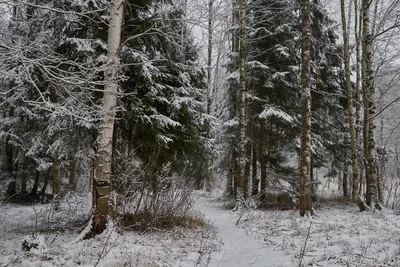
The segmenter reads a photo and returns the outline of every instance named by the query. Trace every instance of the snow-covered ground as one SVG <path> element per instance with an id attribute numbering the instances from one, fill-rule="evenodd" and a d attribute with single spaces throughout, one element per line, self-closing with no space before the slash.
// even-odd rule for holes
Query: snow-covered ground
<path id="1" fill-rule="evenodd" d="M 400 266 L 400 217 L 389 210 L 378 212 L 358 212 L 357 207 L 351 204 L 324 204 L 317 208 L 318 214 L 312 218 L 300 218 L 297 210 L 287 211 L 274 211 L 246 210 L 234 213 L 226 209 L 223 202 L 212 198 L 196 196 L 195 214 L 202 213 L 205 220 L 210 226 L 192 229 L 179 228 L 143 234 L 121 231 L 111 225 L 105 233 L 88 240 L 77 240 L 89 215 L 88 199 L 76 196 L 69 204 L 64 202 L 60 211 L 54 212 L 49 205 L 24 206 L 13 204 L 0 204 L 0 266 L 22 267 L 27 266 L 105 266 L 109 267 L 126 266 L 144 267 L 149 266 L 189 267 L 196 266 L 225 267 L 239 267 L 300 266 L 345 266 Z M 28 252 L 22 250 L 22 241 L 33 231 L 38 232 L 42 239 L 39 247 Z"/>
<path id="2" fill-rule="evenodd" d="M 220 246 L 213 228 L 209 226 L 194 229 L 176 228 L 172 230 L 149 232 L 145 234 L 128 231 L 121 231 L 111 225 L 107 231 L 89 240 L 79 240 L 80 233 L 84 230 L 82 226 L 87 225 L 90 199 L 76 197 L 73 202 L 79 206 L 63 203 L 60 211 L 54 212 L 49 204 L 45 205 L 25 206 L 14 204 L 1 204 L 0 209 L 0 266 L 27 267 L 66 266 L 64 267 L 87 266 L 120 267 L 124 266 L 147 267 L 159 266 L 178 267 L 207 266 L 210 254 Z M 22 250 L 23 241 L 30 233 L 36 231 L 42 239 L 39 247 L 28 252 Z M 75 215 L 70 212 L 71 206 L 75 206 Z M 36 227 L 36 217 L 38 222 Z"/>
<path id="3" fill-rule="evenodd" d="M 227 209 L 223 209 L 223 205 L 221 202 L 214 199 L 208 199 L 201 197 L 197 199 L 196 208 L 202 212 L 212 225 L 214 225 L 217 231 L 218 236 L 222 243 L 220 250 L 211 256 L 210 267 L 239 267 L 250 266 L 254 267 L 277 266 L 293 266 L 291 258 L 278 249 L 274 247 L 259 241 L 253 236 L 248 234 L 236 224 L 241 214 L 239 213 L 234 213 Z"/>
<path id="4" fill-rule="evenodd" d="M 316 208 L 317 214 L 310 218 L 301 218 L 297 210 L 287 211 L 247 211 L 242 218 L 240 225 L 248 233 L 269 246 L 279 249 L 294 258 L 297 264 L 291 266 L 299 266 L 300 262 L 305 266 L 400 266 L 400 217 L 389 210 L 360 213 L 356 205 L 349 203 L 326 203 Z"/>

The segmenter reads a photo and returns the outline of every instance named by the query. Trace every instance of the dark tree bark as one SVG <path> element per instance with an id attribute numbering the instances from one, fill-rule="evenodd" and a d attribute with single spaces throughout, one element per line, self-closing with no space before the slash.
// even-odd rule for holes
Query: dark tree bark
<path id="1" fill-rule="evenodd" d="M 258 194 L 259 184 L 259 180 L 257 176 L 258 172 L 257 171 L 257 159 L 258 161 L 257 154 L 257 149 L 255 145 L 253 143 L 252 150 L 252 194 L 250 195 L 255 196 Z"/>
<path id="2" fill-rule="evenodd" d="M 265 199 L 266 195 L 266 178 L 267 180 L 266 173 L 266 165 L 265 144 L 265 121 L 264 119 L 260 119 L 260 124 L 259 145 L 259 153 L 258 153 L 260 165 L 260 202 L 263 203 Z"/>
<path id="3" fill-rule="evenodd" d="M 72 157 L 72 160 L 70 168 L 69 183 L 71 190 L 76 191 L 77 181 L 77 175 L 79 164 L 78 151 L 79 153 L 80 140 L 79 142 L 80 136 L 78 131 L 77 133 L 77 137 L 75 143 L 74 149 Z"/>
<path id="4" fill-rule="evenodd" d="M 343 195 L 346 199 L 347 198 L 349 197 L 348 186 L 348 167 L 346 163 L 345 164 L 343 172 L 342 183 Z"/>
<path id="5" fill-rule="evenodd" d="M 41 197 L 41 203 L 44 203 L 46 198 L 46 192 L 49 180 L 49 177 L 50 175 L 48 171 L 45 175 L 44 183 L 40 193 Z"/>
<path id="6" fill-rule="evenodd" d="M 60 193 L 61 189 L 61 161 L 58 159 L 54 161 L 52 167 L 52 190 L 53 196 L 55 196 Z"/>
<path id="7" fill-rule="evenodd" d="M 251 151 L 252 153 L 251 147 L 248 143 L 246 146 L 246 162 L 245 166 L 244 185 L 244 195 L 246 199 L 249 195 L 250 181 L 250 174 L 252 162 L 251 161 Z"/>
<path id="8" fill-rule="evenodd" d="M 234 187 L 233 182 L 235 178 L 235 173 L 234 168 L 235 162 L 233 159 L 229 159 L 228 163 L 229 167 L 228 166 L 228 171 L 226 179 L 226 182 L 225 195 L 229 197 L 233 197 L 235 195 L 234 192 Z M 233 155 L 232 156 L 233 158 Z"/>
<path id="9" fill-rule="evenodd" d="M 8 173 L 9 173 L 11 177 L 13 173 L 14 158 L 13 160 L 14 149 L 13 146 L 10 142 L 10 138 L 8 136 L 6 139 L 5 149 L 6 163 L 6 169 Z"/>
<path id="10" fill-rule="evenodd" d="M 22 169 L 20 175 L 21 173 L 21 187 L 20 189 L 21 193 L 26 193 L 27 191 L 27 178 L 28 180 L 26 166 L 24 163 L 24 168 Z"/>
<path id="11" fill-rule="evenodd" d="M 37 169 L 35 173 L 35 178 L 33 186 L 30 194 L 31 194 L 32 197 L 36 197 L 37 196 L 37 192 L 39 185 L 40 177 L 40 173 Z"/>

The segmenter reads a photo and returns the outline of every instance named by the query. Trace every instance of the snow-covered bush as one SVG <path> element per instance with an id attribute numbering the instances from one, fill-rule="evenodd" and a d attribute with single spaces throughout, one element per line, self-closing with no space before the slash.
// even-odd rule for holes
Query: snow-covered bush
<path id="1" fill-rule="evenodd" d="M 45 251 L 46 250 L 46 246 L 45 239 L 44 237 L 33 232 L 32 233 L 24 237 L 22 244 L 22 250 L 25 251 L 30 251 L 36 253 L 41 253 Z"/>
<path id="2" fill-rule="evenodd" d="M 189 187 L 183 186 L 185 183 L 184 179 L 179 177 L 169 178 L 159 178 L 160 185 L 156 191 L 154 191 L 143 183 L 140 190 L 136 190 L 130 197 L 124 197 L 115 195 L 114 199 L 116 202 L 116 212 L 119 217 L 121 226 L 128 229 L 139 230 L 157 229 L 170 228 L 176 226 L 197 226 L 205 224 L 202 219 L 192 217 L 189 212 L 192 207 L 194 202 L 191 195 L 193 190 Z"/>

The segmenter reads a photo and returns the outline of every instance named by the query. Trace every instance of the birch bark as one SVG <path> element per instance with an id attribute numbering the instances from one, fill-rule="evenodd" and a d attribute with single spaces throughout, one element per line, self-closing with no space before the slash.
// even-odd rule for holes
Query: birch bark
<path id="1" fill-rule="evenodd" d="M 310 54 L 311 28 L 310 30 L 310 4 L 309 0 L 302 0 L 301 3 L 302 28 L 301 43 L 301 124 L 302 126 L 300 156 L 300 215 L 302 216 L 313 213 L 312 203 L 311 184 L 310 176 L 311 166 L 311 118 L 310 120 L 311 112 L 310 71 L 311 73 L 310 64 L 311 59 Z"/>
<path id="2" fill-rule="evenodd" d="M 376 124 L 375 120 L 376 114 L 376 100 L 374 84 L 374 78 L 372 56 L 372 47 L 373 39 L 370 30 L 370 17 L 369 19 L 370 7 L 373 1 L 367 0 L 363 0 L 362 4 L 363 6 L 363 28 L 362 49 L 362 53 L 364 60 L 364 65 L 365 69 L 364 73 L 363 81 L 365 85 L 366 99 L 368 109 L 367 112 L 367 123 L 368 121 L 366 146 L 367 152 L 367 170 L 368 174 L 367 185 L 367 189 L 370 196 L 370 203 L 366 202 L 371 206 L 381 210 L 381 205 L 379 199 L 376 154 L 376 147 L 375 134 Z"/>
<path id="3" fill-rule="evenodd" d="M 121 32 L 123 17 L 123 7 L 124 0 L 113 0 L 111 3 L 110 16 L 110 20 L 108 32 L 108 57 L 104 72 L 104 77 L 105 83 L 104 88 L 102 117 L 100 122 L 97 143 L 97 152 L 94 169 L 93 189 L 92 234 L 97 234 L 102 232 L 106 227 L 107 217 L 109 213 L 110 177 L 111 179 L 112 146 L 114 123 L 117 103 L 118 83 L 118 72 L 120 61 L 118 54 L 121 41 Z"/>
<path id="4" fill-rule="evenodd" d="M 238 6 L 239 8 L 239 90 L 238 94 L 239 106 L 239 129 L 238 138 L 239 142 L 238 157 L 237 186 L 237 194 L 236 199 L 239 206 L 243 205 L 245 203 L 242 203 L 244 196 L 244 181 L 245 159 L 245 43 L 244 39 L 245 35 L 245 23 L 244 0 L 239 0 Z"/>
<path id="5" fill-rule="evenodd" d="M 345 5 L 345 1 L 341 0 L 341 14 L 343 37 L 344 42 L 343 49 L 345 71 L 346 87 L 348 102 L 348 111 L 349 127 L 349 131 L 351 146 L 351 154 L 353 177 L 353 183 L 352 198 L 358 205 L 361 211 L 365 210 L 366 208 L 365 204 L 362 200 L 359 195 L 359 179 L 360 175 L 358 161 L 357 149 L 357 145 L 354 121 L 353 95 L 351 83 L 350 68 L 349 38 L 348 33 L 348 28 L 346 24 Z"/>
<path id="6" fill-rule="evenodd" d="M 213 39 L 213 4 L 214 0 L 209 0 L 208 11 L 208 46 L 207 73 L 207 114 L 209 115 L 211 114 L 212 96 L 213 89 L 212 88 L 212 61 Z M 211 159 L 209 159 L 207 164 L 206 183 L 206 191 L 209 192 L 211 191 L 212 170 L 212 163 Z M 211 133 L 209 132 L 207 137 L 211 138 Z"/>

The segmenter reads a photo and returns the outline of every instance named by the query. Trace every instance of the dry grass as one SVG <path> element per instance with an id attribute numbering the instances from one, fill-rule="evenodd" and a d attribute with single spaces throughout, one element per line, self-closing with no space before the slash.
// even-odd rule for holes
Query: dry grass
<path id="1" fill-rule="evenodd" d="M 121 220 L 119 220 L 121 227 L 127 230 L 139 231 L 160 230 L 164 230 L 171 229 L 175 227 L 193 228 L 204 227 L 206 224 L 203 217 L 197 216 L 193 216 L 188 214 L 176 216 L 155 216 L 147 212 L 143 212 L 136 214 L 124 214 L 119 216 Z"/>
<path id="2" fill-rule="evenodd" d="M 333 205 L 336 206 L 340 206 L 344 205 L 347 206 L 351 205 L 352 202 L 350 198 L 339 195 L 333 195 L 329 196 L 319 196 L 317 201 L 316 202 L 317 206 L 318 205 L 324 206 L 328 204 L 329 206 Z"/>

